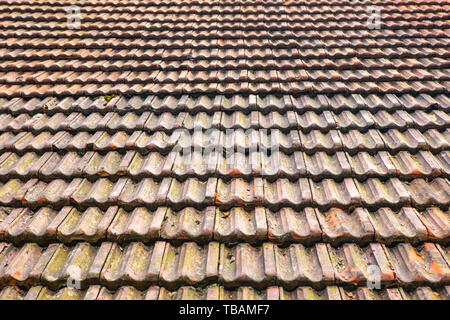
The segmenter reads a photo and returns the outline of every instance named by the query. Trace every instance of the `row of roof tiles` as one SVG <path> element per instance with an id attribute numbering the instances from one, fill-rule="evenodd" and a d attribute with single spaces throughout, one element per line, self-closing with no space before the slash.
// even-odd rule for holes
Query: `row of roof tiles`
<path id="1" fill-rule="evenodd" d="M 28 242 L 36 242 L 42 245 L 58 242 L 69 244 L 78 241 L 97 243 L 104 241 L 123 243 L 134 241 L 150 242 L 160 239 L 175 242 L 193 241 L 203 243 L 214 240 L 226 243 L 238 243 L 242 242 L 255 244 L 267 241 L 281 244 L 300 243 L 307 245 L 312 245 L 320 242 L 329 243 L 334 246 L 349 242 L 365 245 L 374 241 L 388 245 L 400 242 L 415 244 L 426 242 L 434 242 L 448 247 L 450 239 L 450 220 L 449 211 L 442 211 L 434 206 L 419 211 L 410 207 L 404 207 L 396 211 L 386 208 L 370 211 L 363 208 L 356 208 L 348 213 L 340 209 L 334 208 L 325 211 L 314 208 L 307 208 L 297 211 L 287 207 L 274 212 L 261 206 L 251 210 L 237 207 L 227 210 L 211 207 L 201 210 L 190 207 L 177 211 L 166 207 L 159 207 L 155 210 L 138 207 L 128 211 L 116 206 L 110 207 L 105 211 L 93 206 L 81 212 L 73 207 L 67 206 L 58 211 L 47 207 L 43 207 L 34 211 L 26 208 L 0 208 L 0 240 L 19 245 Z"/>
<path id="2" fill-rule="evenodd" d="M 28 287 L 39 284 L 54 288 L 63 287 L 70 281 L 84 287 L 93 284 L 101 284 L 111 289 L 131 285 L 144 291 L 151 285 L 160 285 L 170 289 L 174 289 L 188 285 L 203 286 L 210 283 L 218 283 L 227 287 L 233 287 L 249 285 L 256 288 L 265 288 L 272 285 L 278 285 L 291 290 L 301 285 L 309 285 L 319 288 L 337 283 L 355 286 L 364 286 L 372 281 L 380 281 L 383 287 L 395 285 L 407 287 L 426 286 L 444 286 L 450 284 L 449 251 L 438 244 L 426 243 L 416 248 L 409 244 L 401 243 L 389 248 L 379 243 L 371 243 L 363 248 L 353 243 L 335 247 L 322 243 L 309 247 L 298 244 L 282 247 L 269 243 L 254 247 L 247 243 L 240 243 L 233 246 L 212 242 L 202 245 L 191 242 L 186 242 L 178 246 L 161 241 L 145 245 L 140 242 L 134 242 L 124 246 L 109 242 L 104 242 L 98 247 L 82 242 L 70 247 L 60 244 L 53 244 L 43 248 L 31 242 L 18 248 L 6 243 L 0 243 L 0 283 Z M 374 278 L 372 268 L 377 268 L 379 276 Z"/>
<path id="3" fill-rule="evenodd" d="M 350 82 L 381 81 L 450 81 L 450 69 L 405 69 L 397 70 L 393 69 L 379 70 L 316 70 L 292 69 L 290 70 L 187 70 L 142 72 L 126 71 L 122 73 L 118 71 L 110 72 L 99 71 L 95 72 L 59 71 L 47 71 L 43 70 L 19 72 L 15 71 L 7 72 L 0 72 L 0 83 L 12 85 L 17 84 L 25 85 L 34 83 L 45 84 L 94 84 L 114 84 L 118 83 L 137 84 L 149 81 L 156 84 L 173 83 L 181 82 L 185 84 L 192 83 L 216 82 L 241 83 L 250 82 L 246 85 L 250 89 L 259 87 L 253 83 L 264 83 L 269 82 L 276 85 L 285 81 L 289 82 L 302 80 L 307 81 L 346 81 Z M 15 61 L 18 65 L 21 61 Z M 0 71 L 2 66 L 0 62 Z"/>
<path id="4" fill-rule="evenodd" d="M 237 129 L 230 132 L 214 129 L 207 131 L 194 132 L 192 136 L 186 132 L 178 130 L 168 134 L 162 131 L 153 132 L 135 131 L 131 135 L 124 131 L 118 131 L 113 135 L 103 131 L 98 131 L 94 133 L 62 131 L 53 134 L 47 131 L 39 133 L 23 132 L 15 134 L 11 132 L 5 132 L 0 135 L 0 147 L 4 152 L 9 151 L 20 153 L 31 152 L 41 153 L 60 150 L 69 151 L 128 151 L 133 150 L 146 153 L 153 151 L 160 152 L 164 154 L 183 148 L 212 151 L 237 150 L 242 152 L 256 150 L 261 151 L 278 148 L 285 153 L 291 154 L 296 151 L 303 151 L 309 154 L 320 151 L 330 152 L 345 151 L 354 154 L 358 152 L 368 152 L 372 154 L 382 151 L 396 152 L 403 151 L 410 151 L 415 153 L 421 150 L 430 150 L 434 153 L 449 150 L 450 140 L 450 127 L 444 130 L 430 129 L 421 132 L 416 129 L 409 129 L 402 131 L 395 129 L 389 129 L 383 132 L 376 129 L 370 129 L 365 132 L 355 129 L 345 132 L 334 130 L 323 132 L 316 130 L 305 132 L 294 130 L 283 132 L 276 130 L 251 130 L 247 133 L 242 129 Z"/>
<path id="5" fill-rule="evenodd" d="M 435 79 L 435 81 L 448 81 L 448 60 L 438 57 L 408 57 L 402 58 L 373 56 L 368 58 L 352 56 L 330 60 L 328 55 L 323 59 L 290 59 L 284 58 L 276 60 L 273 56 L 268 59 L 261 59 L 259 55 L 252 59 L 217 59 L 213 60 L 191 59 L 184 57 L 181 51 L 179 56 L 166 52 L 172 55 L 172 59 L 152 60 L 55 60 L 30 61 L 15 59 L 1 62 L 0 69 L 4 75 L 2 80 L 9 80 L 13 83 L 22 81 L 19 76 L 32 82 L 37 80 L 50 81 L 56 81 L 49 72 L 54 73 L 53 77 L 60 76 L 60 83 L 77 83 L 84 78 L 88 82 L 92 73 L 102 71 L 102 78 L 97 81 L 106 82 L 111 81 L 120 83 L 127 79 L 134 83 L 141 79 L 159 83 L 182 82 L 203 82 L 209 80 L 213 82 L 243 82 L 247 81 L 260 82 L 293 81 L 338 81 L 347 80 L 352 82 L 363 81 L 407 81 Z M 113 73 L 123 71 L 123 75 Z M 22 73 L 14 76 L 14 72 Z"/>
<path id="6" fill-rule="evenodd" d="M 80 84 L 68 85 L 59 83 L 43 85 L 32 83 L 24 85 L 0 85 L 0 97 L 38 97 L 61 96 L 77 96 L 113 94 L 135 95 L 154 94 L 209 93 L 220 94 L 228 94 L 251 93 L 257 94 L 278 93 L 306 94 L 313 93 L 325 94 L 338 93 L 356 93 L 360 94 L 383 93 L 393 93 L 397 94 L 419 92 L 433 94 L 447 93 L 450 86 L 449 81 L 403 81 L 381 82 L 349 82 L 337 81 L 331 82 L 323 81 L 319 82 L 305 81 L 303 82 L 267 82 L 251 83 L 245 82 L 223 83 L 213 82 L 181 83 L 156 83 L 152 82 L 135 84 L 120 83 L 110 84 Z"/>
<path id="7" fill-rule="evenodd" d="M 450 151 L 442 151 L 434 155 L 428 151 L 420 151 L 416 153 L 401 151 L 397 154 L 381 151 L 372 155 L 366 152 L 351 154 L 339 151 L 331 154 L 321 151 L 310 154 L 296 151 L 291 154 L 280 152 L 250 152 L 248 156 L 243 152 L 232 153 L 229 155 L 220 153 L 206 154 L 196 151 L 185 153 L 174 151 L 165 156 L 155 151 L 145 155 L 134 151 L 128 151 L 124 154 L 114 151 L 103 154 L 91 151 L 81 154 L 70 151 L 66 153 L 47 152 L 41 155 L 31 152 L 21 155 L 5 151 L 0 157 L 0 177 L 29 179 L 36 178 L 46 181 L 50 181 L 56 178 L 65 178 L 86 177 L 90 180 L 95 180 L 101 177 L 108 177 L 114 179 L 121 177 L 129 177 L 134 179 L 149 178 L 176 177 L 181 180 L 190 177 L 232 177 L 241 178 L 264 177 L 270 180 L 277 178 L 285 178 L 294 179 L 302 177 L 308 177 L 314 180 L 329 178 L 341 179 L 353 177 L 359 180 L 364 180 L 369 177 L 398 177 L 408 180 L 416 178 L 450 177 Z"/>
<path id="8" fill-rule="evenodd" d="M 108 36 L 120 38 L 132 38 L 128 41 L 132 41 L 134 37 L 141 39 L 140 43 L 146 42 L 147 39 L 241 39 L 246 37 L 257 39 L 317 39 L 321 40 L 328 39 L 351 39 L 355 38 L 359 39 L 396 38 L 424 38 L 444 38 L 448 37 L 445 28 L 443 31 L 438 25 L 419 29 L 414 27 L 390 30 L 371 30 L 367 28 L 353 29 L 307 30 L 290 30 L 286 29 L 280 30 L 226 30 L 218 29 L 192 30 L 188 29 L 182 30 L 116 30 L 41 30 L 19 29 L 3 30 L 0 34 L 5 38 L 23 37 L 24 38 L 36 38 L 47 39 L 47 41 L 52 41 L 51 37 L 56 37 L 61 43 L 68 42 L 73 38 L 108 38 Z M 87 43 L 92 42 L 88 39 Z"/>
<path id="9" fill-rule="evenodd" d="M 129 51 L 129 47 L 134 48 L 134 54 L 140 57 L 139 50 L 147 50 L 170 49 L 200 48 L 207 49 L 219 48 L 220 50 L 233 49 L 269 48 L 276 49 L 288 49 L 293 47 L 306 49 L 345 48 L 382 48 L 386 47 L 391 48 L 413 48 L 427 50 L 426 48 L 439 48 L 448 46 L 450 40 L 434 36 L 406 38 L 387 37 L 383 38 L 325 39 L 299 39 L 295 38 L 275 39 L 261 39 L 257 38 L 235 39 L 144 39 L 120 39 L 112 37 L 95 39 L 90 35 L 79 39 L 76 37 L 68 39 L 62 39 L 56 42 L 56 38 L 48 37 L 45 39 L 30 39 L 26 38 L 22 39 L 15 38 L 9 39 L 0 39 L 0 48 L 19 49 L 24 50 L 31 49 L 65 49 L 79 52 L 78 48 L 81 44 L 81 39 L 85 49 L 91 48 L 88 53 L 94 54 L 96 49 L 100 50 L 106 54 L 114 50 L 120 50 Z"/>
<path id="10" fill-rule="evenodd" d="M 38 206 L 45 205 L 60 206 L 72 203 L 85 207 L 95 205 L 102 207 L 119 204 L 129 208 L 136 206 L 156 207 L 167 204 L 175 208 L 192 206 L 204 208 L 209 205 L 215 205 L 225 208 L 236 206 L 253 207 L 261 205 L 274 209 L 286 206 L 300 208 L 311 205 L 323 208 L 337 207 L 348 208 L 362 205 L 376 208 L 382 206 L 396 207 L 413 204 L 415 208 L 435 205 L 448 209 L 450 202 L 450 184 L 448 179 L 438 178 L 431 180 L 415 179 L 410 182 L 403 182 L 396 178 L 390 178 L 383 182 L 376 178 L 369 178 L 363 182 L 350 178 L 344 178 L 341 182 L 331 179 L 324 179 L 319 181 L 303 178 L 293 181 L 279 179 L 272 182 L 262 178 L 255 178 L 248 182 L 240 178 L 233 178 L 228 182 L 220 178 L 208 178 L 205 182 L 193 177 L 183 181 L 165 177 L 160 183 L 148 177 L 135 182 L 127 178 L 121 178 L 116 183 L 104 177 L 93 182 L 80 178 L 70 180 L 54 179 L 49 183 L 35 179 L 30 179 L 25 182 L 15 179 L 11 179 L 4 183 L 0 183 L 0 203 L 4 205 Z"/>
<path id="11" fill-rule="evenodd" d="M 444 47 L 449 42 L 445 40 L 439 43 L 442 47 L 433 46 L 427 47 L 400 46 L 382 46 L 362 48 L 354 46 L 350 47 L 308 48 L 287 48 L 277 47 L 269 41 L 262 42 L 260 47 L 252 48 L 250 43 L 246 42 L 243 47 L 221 48 L 214 43 L 208 48 L 194 47 L 189 44 L 182 48 L 167 47 L 161 43 L 159 47 L 136 49 L 130 50 L 109 48 L 109 50 L 91 49 L 80 51 L 68 48 L 54 49 L 44 49 L 25 48 L 21 49 L 7 48 L 0 48 L 0 52 L 4 60 L 13 59 L 80 59 L 84 60 L 95 59 L 146 59 L 153 60 L 162 59 L 179 60 L 180 58 L 203 59 L 248 59 L 252 60 L 263 59 L 292 59 L 303 58 L 305 62 L 305 67 L 315 67 L 308 64 L 308 58 L 341 58 L 357 56 L 363 58 L 372 58 L 389 57 L 393 58 L 406 57 L 414 58 L 440 56 L 444 58 L 448 55 Z M 430 45 L 434 43 L 430 41 Z"/>
<path id="12" fill-rule="evenodd" d="M 0 300 L 157 300 L 274 300 L 450 300 L 450 290 L 448 286 L 437 290 L 427 287 L 419 287 L 411 291 L 407 291 L 402 288 L 391 288 L 380 290 L 372 290 L 366 287 L 360 287 L 353 290 L 337 286 L 328 286 L 320 291 L 310 287 L 299 287 L 293 290 L 289 291 L 281 287 L 271 287 L 261 290 L 257 290 L 251 287 L 241 287 L 234 290 L 220 286 L 212 285 L 205 288 L 199 288 L 184 286 L 173 292 L 162 287 L 153 286 L 142 292 L 131 286 L 120 287 L 115 291 L 111 291 L 102 286 L 94 285 L 85 290 L 78 290 L 68 287 L 53 291 L 46 287 L 36 286 L 26 291 L 14 286 L 4 287 L 0 292 Z"/>
<path id="13" fill-rule="evenodd" d="M 216 40 L 220 43 L 224 39 L 222 45 L 226 45 L 225 39 L 230 41 L 227 43 L 244 43 L 241 37 L 247 37 L 251 41 L 270 39 L 275 44 L 295 44 L 302 40 L 319 41 L 337 41 L 359 39 L 363 41 L 375 41 L 393 38 L 401 39 L 408 38 L 413 41 L 417 38 L 445 38 L 449 36 L 441 29 L 414 29 L 380 30 L 370 30 L 370 32 L 365 29 L 337 30 L 275 31 L 240 30 L 236 33 L 231 30 L 221 30 L 213 29 L 207 30 L 151 31 L 129 30 L 79 30 L 75 31 L 59 30 L 40 30 L 16 29 L 2 32 L 3 38 L 0 42 L 0 46 L 4 47 L 13 42 L 12 48 L 25 48 L 32 44 L 37 45 L 41 48 L 61 48 L 66 47 L 73 48 L 77 45 L 81 47 L 94 48 L 113 47 L 129 48 L 134 46 L 152 48 L 152 43 L 164 43 L 164 40 L 170 41 L 181 40 L 189 42 L 204 40 Z"/>
<path id="14" fill-rule="evenodd" d="M 180 5 L 182 4 L 187 5 L 191 4 L 208 6 L 222 4 L 228 6 L 238 5 L 239 7 L 242 3 L 242 0 L 192 0 L 172 0 L 168 1 L 162 0 L 155 0 L 152 5 L 161 6 L 165 6 L 169 4 Z M 41 6 L 42 5 L 63 5 L 69 3 L 71 3 L 70 0 L 53 0 L 43 1 L 33 0 L 29 1 L 21 0 L 6 0 L 5 3 L 10 4 L 24 4 Z M 352 5 L 354 4 L 352 0 L 345 0 L 341 1 L 335 0 L 307 0 L 302 3 L 301 7 L 308 6 L 324 5 L 327 6 Z M 299 3 L 281 0 L 249 0 L 248 3 L 255 5 L 264 5 L 269 6 L 274 5 L 299 6 Z M 360 0 L 359 3 L 363 5 L 368 4 L 386 4 L 390 5 L 395 4 L 409 5 L 412 4 L 417 5 L 417 1 L 405 0 L 394 1 L 390 0 L 385 1 L 379 0 Z M 101 1 L 111 6 L 131 5 L 136 6 L 140 4 L 140 2 L 136 0 L 124 0 L 122 1 L 114 0 Z M 442 4 L 442 0 L 419 0 L 421 5 L 432 4 Z M 80 3 L 87 5 L 95 5 L 99 3 L 97 0 L 81 0 Z"/>
<path id="15" fill-rule="evenodd" d="M 221 22 L 221 26 L 226 27 L 231 24 L 240 24 L 237 26 L 262 26 L 269 25 L 277 29 L 280 25 L 286 28 L 292 28 L 291 22 L 296 23 L 301 21 L 308 22 L 341 21 L 345 23 L 352 22 L 358 23 L 362 21 L 366 22 L 371 15 L 367 12 L 356 10 L 352 12 L 340 13 L 303 13 L 299 10 L 291 12 L 287 15 L 283 15 L 271 13 L 257 14 L 252 13 L 228 14 L 219 14 L 215 13 L 203 14 L 191 14 L 179 13 L 176 17 L 172 14 L 157 13 L 151 12 L 131 14 L 127 12 L 104 14 L 106 10 L 99 12 L 98 8 L 91 8 L 92 10 L 83 14 L 83 22 L 113 22 L 117 24 L 119 28 L 123 28 L 123 22 L 127 22 L 132 29 L 139 25 L 144 26 L 146 22 L 151 22 L 157 25 L 160 23 L 166 23 L 177 24 L 181 23 L 192 22 L 194 26 L 204 22 Z M 45 7 L 19 6 L 9 5 L 7 7 L 0 5 L 0 20 L 4 20 L 13 19 L 17 22 L 34 20 L 39 21 L 66 21 L 67 17 L 67 11 L 60 7 Z M 421 11 L 413 12 L 390 12 L 382 11 L 380 14 L 381 21 L 408 21 L 435 20 L 448 18 L 448 14 L 443 7 L 441 12 L 437 11 L 425 12 Z M 274 26 L 273 22 L 281 22 L 278 26 Z M 289 22 L 289 24 L 284 24 L 283 22 Z"/>
<path id="16" fill-rule="evenodd" d="M 248 21 L 242 22 L 238 20 L 233 22 L 211 21 L 210 28 L 218 30 L 228 30 L 236 28 L 237 32 L 257 30 L 259 31 L 294 30 L 334 30 L 365 29 L 367 26 L 367 19 L 371 17 L 366 12 L 365 16 L 366 20 L 358 21 L 339 20 L 331 19 L 328 23 L 324 21 L 300 21 L 301 14 L 298 14 L 294 21 L 271 21 L 264 16 L 264 21 L 256 22 Z M 79 30 L 133 30 L 160 31 L 165 29 L 173 31 L 190 29 L 195 30 L 208 30 L 208 22 L 201 22 L 187 23 L 183 21 L 163 24 L 145 19 L 139 22 L 118 21 L 114 19 L 103 22 L 93 19 L 84 20 Z M 25 16 L 19 12 L 0 15 L 0 25 L 3 30 L 25 29 L 36 30 L 66 30 L 67 26 L 61 23 L 61 21 L 67 22 L 67 14 L 55 15 L 47 15 L 37 13 L 32 16 Z M 411 20 L 405 20 L 400 17 L 394 20 L 392 16 L 386 20 L 380 20 L 380 28 L 393 30 L 414 28 L 419 29 L 441 28 L 445 29 L 450 26 L 448 19 L 450 15 L 444 12 L 440 12 L 431 16 L 427 15 Z M 246 15 L 244 13 L 241 18 L 245 19 Z"/>
<path id="17" fill-rule="evenodd" d="M 248 0 L 247 3 L 251 5 L 277 6 L 281 5 L 286 6 L 295 6 L 303 8 L 307 6 L 309 7 L 320 6 L 337 6 L 348 5 L 354 6 L 353 0 L 345 0 L 341 1 L 335 0 L 306 0 L 301 5 L 295 2 L 280 0 Z M 155 0 L 151 6 L 163 6 L 165 7 L 169 5 L 191 5 L 214 6 L 218 5 L 229 6 L 242 6 L 242 0 L 186 0 L 172 0 L 168 1 L 162 0 Z M 9 5 L 22 5 L 45 6 L 50 5 L 54 6 L 65 5 L 71 1 L 69 0 L 53 0 L 43 1 L 33 0 L 29 1 L 19 0 L 6 0 L 5 3 Z M 419 5 L 417 1 L 407 0 L 392 1 L 372 0 L 361 0 L 357 2 L 361 5 L 374 4 L 387 5 L 402 4 L 401 8 L 407 5 Z M 138 0 L 126 0 L 122 1 L 114 0 L 108 0 L 106 1 L 102 1 L 101 4 L 108 4 L 108 8 L 116 6 L 130 5 L 131 6 L 139 6 L 139 4 L 144 7 Z M 425 5 L 436 4 L 438 5 L 444 3 L 440 0 L 419 0 L 420 6 Z M 92 0 L 81 0 L 80 3 L 84 5 L 98 5 L 100 1 Z"/>
<path id="18" fill-rule="evenodd" d="M 403 2 L 400 4 L 397 2 L 366 2 L 350 3 L 350 1 L 344 2 L 337 2 L 331 3 L 328 1 L 320 3 L 303 3 L 299 4 L 294 1 L 288 1 L 258 2 L 246 1 L 244 6 L 241 1 L 237 2 L 215 2 L 211 1 L 199 3 L 187 1 L 179 3 L 177 2 L 157 1 L 144 5 L 138 2 L 131 3 L 117 2 L 107 2 L 101 3 L 94 1 L 88 2 L 81 2 L 79 4 L 86 8 L 99 10 L 109 12 L 116 12 L 120 9 L 125 12 L 152 12 L 160 10 L 168 14 L 175 13 L 182 11 L 205 13 L 211 12 L 218 13 L 251 13 L 278 14 L 288 14 L 294 12 L 319 13 L 323 11 L 336 13 L 365 11 L 369 5 L 376 5 L 382 7 L 384 11 L 393 12 L 413 12 L 417 10 L 424 11 L 430 11 L 441 10 L 448 6 L 446 2 L 438 1 L 425 2 L 420 4 L 415 1 Z M 62 6 L 72 5 L 72 3 L 65 1 L 37 2 L 22 2 L 24 1 L 13 2 L 5 1 L 4 5 L 13 6 L 18 6 L 28 8 L 44 9 L 50 6 L 57 9 Z"/>
<path id="19" fill-rule="evenodd" d="M 30 131 L 36 133 L 47 131 L 54 133 L 61 131 L 106 131 L 111 134 L 119 130 L 131 133 L 136 130 L 143 130 L 147 132 L 183 130 L 232 129 L 277 129 L 288 132 L 293 129 L 298 129 L 304 133 L 317 129 L 325 132 L 335 128 L 342 132 L 353 129 L 364 131 L 374 128 L 381 129 L 398 129 L 403 131 L 409 128 L 415 128 L 420 131 L 428 129 L 443 129 L 450 126 L 450 116 L 447 110 L 369 110 L 353 111 L 347 110 L 331 111 L 325 110 L 320 112 L 308 111 L 286 110 L 285 112 L 273 111 L 266 113 L 249 110 L 247 114 L 241 111 L 223 112 L 219 111 L 209 114 L 205 112 L 200 112 L 193 114 L 186 112 L 181 112 L 174 114 L 169 112 L 157 113 L 145 110 L 142 114 L 130 111 L 124 114 L 113 112 L 109 112 L 105 114 L 95 112 L 85 115 L 79 112 L 74 112 L 69 114 L 59 113 L 52 114 L 40 113 L 35 114 L 23 113 L 17 116 L 6 113 L 0 114 L 0 132 L 17 132 Z"/>
<path id="20" fill-rule="evenodd" d="M 60 99 L 53 97 L 25 99 L 21 98 L 5 99 L 0 99 L 0 111 L 4 114 L 12 114 L 19 115 L 23 113 L 32 114 L 40 113 L 51 114 L 59 113 L 70 114 L 78 112 L 88 115 L 97 112 L 104 114 L 111 112 L 122 114 L 129 112 L 140 114 L 146 111 L 157 113 L 170 112 L 178 114 L 185 112 L 192 113 L 206 112 L 210 114 L 217 111 L 223 111 L 227 112 L 240 111 L 246 114 L 252 111 L 266 114 L 272 111 L 277 111 L 284 114 L 291 109 L 301 114 L 307 111 L 323 112 L 327 110 L 340 113 L 346 109 L 356 113 L 366 109 L 373 113 L 385 110 L 391 113 L 398 110 L 411 112 L 415 110 L 429 111 L 433 109 L 441 109 L 447 113 L 450 108 L 450 99 L 447 94 L 430 95 L 423 93 L 416 95 L 404 94 L 400 95 L 388 94 L 381 95 L 373 94 L 366 95 L 354 94 L 344 95 L 340 94 L 328 95 L 268 95 L 264 96 L 254 95 L 211 96 L 203 95 L 198 96 L 190 95 L 175 96 L 169 95 L 160 97 L 152 95 L 143 97 L 137 96 L 130 97 L 116 96 L 99 96 L 94 98 L 83 96 L 74 98 L 66 97 Z"/>

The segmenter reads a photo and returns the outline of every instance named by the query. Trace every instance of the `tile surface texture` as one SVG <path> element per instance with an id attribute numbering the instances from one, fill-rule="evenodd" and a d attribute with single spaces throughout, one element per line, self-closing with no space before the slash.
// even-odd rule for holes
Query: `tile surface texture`
<path id="1" fill-rule="evenodd" d="M 286 1 L 282 0 L 159 0 L 153 1 L 77 0 L 81 15 L 79 27 L 73 28 L 69 0 L 4 0 L 0 5 L 0 299 L 41 300 L 211 299 L 232 300 L 450 300 L 450 32 L 450 2 L 446 0 L 357 1 L 341 0 Z M 370 5 L 381 9 L 380 29 L 369 27 Z M 372 282 L 378 281 L 381 289 L 371 289 Z"/>

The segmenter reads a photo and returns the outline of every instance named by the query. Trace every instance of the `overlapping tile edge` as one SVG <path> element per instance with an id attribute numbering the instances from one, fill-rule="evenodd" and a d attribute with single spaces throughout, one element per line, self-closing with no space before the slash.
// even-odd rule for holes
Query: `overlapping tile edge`
<path id="1" fill-rule="evenodd" d="M 262 290 L 256 290 L 251 287 L 243 287 L 233 290 L 228 290 L 220 286 L 214 285 L 206 288 L 182 287 L 175 291 L 171 291 L 162 287 L 154 286 L 145 291 L 140 291 L 131 286 L 120 287 L 117 291 L 110 292 L 106 287 L 94 285 L 85 290 L 79 290 L 67 287 L 56 291 L 52 291 L 46 287 L 38 286 L 25 290 L 13 286 L 5 287 L 0 293 L 0 299 L 21 300 L 142 300 L 204 300 L 208 299 L 215 300 L 448 300 L 450 287 L 446 287 L 437 291 L 427 287 L 419 287 L 413 291 L 407 292 L 401 288 L 384 289 L 379 291 L 374 291 L 367 288 L 359 288 L 352 290 L 337 286 L 330 286 L 320 290 L 316 290 L 310 287 L 300 287 L 290 292 L 275 286 Z"/>

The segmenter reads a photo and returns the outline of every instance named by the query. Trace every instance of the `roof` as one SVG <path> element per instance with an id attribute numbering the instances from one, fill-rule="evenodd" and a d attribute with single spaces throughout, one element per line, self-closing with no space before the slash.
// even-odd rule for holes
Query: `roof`
<path id="1" fill-rule="evenodd" d="M 0 4 L 0 299 L 450 299 L 450 189 L 449 2 L 436 0 L 364 1 L 311 0 L 303 2 L 270 0 L 234 1 L 179 0 L 163 1 L 76 1 L 77 7 L 69 0 L 6 0 Z M 369 28 L 368 23 L 377 8 L 381 9 L 380 29 Z M 81 16 L 79 28 L 68 27 L 69 19 L 76 19 L 79 8 Z M 380 290 L 370 288 L 379 279 Z"/>

